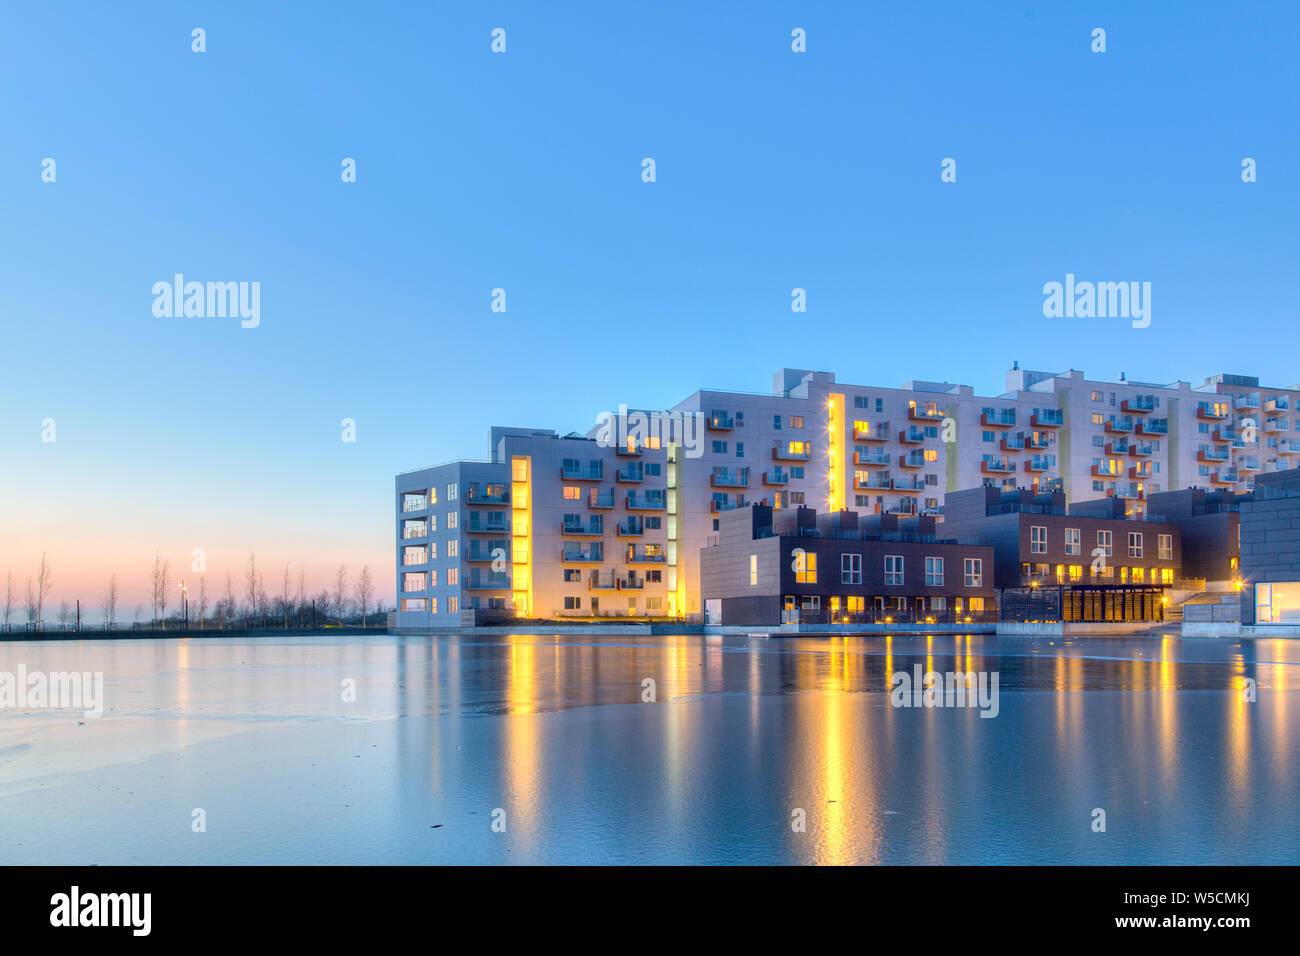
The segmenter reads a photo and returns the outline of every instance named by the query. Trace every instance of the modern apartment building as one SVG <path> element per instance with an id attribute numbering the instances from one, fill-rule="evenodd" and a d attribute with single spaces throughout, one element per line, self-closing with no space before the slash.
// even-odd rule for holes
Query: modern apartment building
<path id="1" fill-rule="evenodd" d="M 557 435 L 554 431 L 493 427 L 490 440 L 493 455 L 489 461 L 459 461 L 396 476 L 398 627 L 452 627 L 504 618 L 677 617 L 674 551 L 668 547 L 668 463 L 664 451 L 630 443 L 610 448 L 586 437 Z"/>
<path id="2" fill-rule="evenodd" d="M 492 573 L 511 578 L 510 588 L 450 591 L 430 579 L 426 611 L 414 612 L 420 597 L 404 590 L 404 553 L 403 494 L 448 483 L 439 468 L 399 476 L 399 626 L 450 624 L 448 602 L 521 613 L 521 598 L 532 617 L 585 616 L 595 596 L 598 614 L 633 611 L 631 597 L 664 598 L 652 608 L 638 600 L 634 616 L 701 615 L 700 551 L 716 539 L 721 514 L 749 504 L 768 504 L 776 511 L 804 506 L 822 511 L 942 517 L 947 493 L 981 487 L 1063 492 L 1069 502 L 1108 497 L 1120 500 L 1125 514 L 1143 514 L 1152 494 L 1195 487 L 1236 492 L 1249 491 L 1255 476 L 1300 464 L 1300 416 L 1290 415 L 1300 398 L 1300 387 L 1270 388 L 1247 376 L 1216 375 L 1199 384 L 1088 380 L 1082 371 L 1041 372 L 1014 367 L 1006 374 L 1004 391 L 996 396 L 977 396 L 969 385 L 914 380 L 896 388 L 838 383 L 834 373 L 795 369 L 778 370 L 768 394 L 701 389 L 664 412 L 620 412 L 611 440 L 608 418 L 580 437 L 526 429 L 493 429 L 491 461 L 440 466 L 464 471 L 463 481 L 516 485 L 509 471 L 514 458 L 536 459 L 533 501 L 562 515 L 591 517 L 592 505 L 575 488 L 598 489 L 590 501 L 614 500 L 616 510 L 595 507 L 617 528 L 633 517 L 660 518 L 637 539 L 662 566 L 656 586 L 605 589 L 599 570 L 614 579 L 652 565 L 623 562 L 630 539 L 603 523 L 600 536 L 569 534 L 579 523 L 545 522 L 549 540 L 513 534 L 515 508 L 495 507 L 511 519 L 511 533 L 486 532 L 510 541 L 507 564 Z M 601 479 L 566 478 L 556 460 L 600 461 Z M 632 485 L 662 494 L 663 509 L 628 507 Z M 636 460 L 659 468 L 639 483 L 608 478 Z M 587 552 L 583 542 L 600 545 L 600 561 L 579 566 L 565 557 Z M 682 427 L 671 433 L 660 425 L 660 414 Z M 499 585 L 499 577 L 473 579 Z"/>

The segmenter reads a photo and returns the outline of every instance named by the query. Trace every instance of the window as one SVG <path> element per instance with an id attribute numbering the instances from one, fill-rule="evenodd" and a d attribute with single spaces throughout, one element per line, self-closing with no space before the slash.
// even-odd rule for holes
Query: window
<path id="1" fill-rule="evenodd" d="M 429 557 L 431 561 L 438 557 L 438 542 L 434 541 L 429 543 Z M 452 541 L 448 543 L 449 549 L 449 554 L 453 553 L 455 542 Z"/>
<path id="2" fill-rule="evenodd" d="M 841 582 L 845 584 L 862 584 L 862 559 L 860 553 L 843 553 L 841 557 Z"/>
<path id="3" fill-rule="evenodd" d="M 727 454 L 727 441 L 715 441 L 712 442 L 712 451 L 716 454 Z"/>
<path id="4" fill-rule="evenodd" d="M 411 573 L 409 572 L 402 575 L 402 589 L 404 593 L 417 592 L 421 592 L 425 590 L 425 575 L 422 573 Z"/>
<path id="5" fill-rule="evenodd" d="M 437 514 L 430 514 L 428 519 L 429 523 L 429 530 L 435 533 L 438 529 Z"/>
<path id="6" fill-rule="evenodd" d="M 563 579 L 566 583 L 571 582 L 577 582 L 581 581 L 581 569 L 563 569 Z"/>
<path id="7" fill-rule="evenodd" d="M 781 415 L 775 415 L 773 425 L 774 430 L 781 430 Z"/>
<path id="8" fill-rule="evenodd" d="M 1047 546 L 1047 530 L 1046 526 L 1031 526 L 1031 553 L 1046 553 L 1048 549 Z"/>
<path id="9" fill-rule="evenodd" d="M 1064 533 L 1065 537 L 1065 541 L 1064 550 L 1067 555 L 1081 555 L 1081 533 L 1080 529 L 1074 528 L 1066 528 Z"/>
<path id="10" fill-rule="evenodd" d="M 426 601 L 422 598 L 417 599 L 402 599 L 401 606 L 401 610 L 405 612 L 424 612 L 426 605 Z"/>
<path id="11" fill-rule="evenodd" d="M 427 560 L 427 553 L 425 547 L 409 546 L 403 548 L 403 554 L 402 563 L 406 566 L 425 564 Z"/>
<path id="12" fill-rule="evenodd" d="M 576 501 L 581 499 L 582 495 L 582 489 L 578 486 L 570 486 L 563 486 L 562 496 L 564 500 Z"/>
<path id="13" fill-rule="evenodd" d="M 455 483 L 449 483 L 447 486 L 447 500 L 452 501 L 457 500 L 458 490 L 458 485 Z"/>
<path id="14" fill-rule="evenodd" d="M 789 427 L 797 429 L 802 429 L 804 426 L 804 420 L 802 416 L 789 416 Z"/>
<path id="15" fill-rule="evenodd" d="M 447 585 L 453 587 L 458 586 L 458 567 L 451 567 L 447 569 Z"/>
<path id="16" fill-rule="evenodd" d="M 901 586 L 904 582 L 904 555 L 885 555 L 884 585 L 895 586 Z"/>
<path id="17" fill-rule="evenodd" d="M 581 610 L 581 598 L 574 596 L 566 596 L 564 599 L 565 603 L 564 606 L 566 610 Z"/>
<path id="18" fill-rule="evenodd" d="M 926 586 L 934 587 L 943 585 L 943 557 L 925 557 L 925 580 Z"/>
<path id="19" fill-rule="evenodd" d="M 976 558 L 964 558 L 964 585 L 969 588 L 975 588 L 982 587 L 982 559 Z"/>
<path id="20" fill-rule="evenodd" d="M 758 559 L 756 554 L 750 554 L 749 559 L 749 569 L 750 587 L 758 586 Z"/>
<path id="21" fill-rule="evenodd" d="M 458 557 L 458 539 L 452 539 L 447 542 L 447 557 Z"/>
<path id="22" fill-rule="evenodd" d="M 811 552 L 797 551 L 794 562 L 795 576 L 796 583 L 817 583 L 817 555 Z"/>
<path id="23" fill-rule="evenodd" d="M 455 529 L 458 525 L 458 512 L 454 511 L 449 511 L 447 514 L 447 522 L 446 527 L 449 529 Z"/>
<path id="24" fill-rule="evenodd" d="M 947 607 L 945 596 L 934 596 L 929 599 L 930 610 L 935 611 L 945 611 Z"/>
<path id="25" fill-rule="evenodd" d="M 972 597 L 968 599 L 968 610 L 973 613 L 984 613 L 984 597 Z"/>
<path id="26" fill-rule="evenodd" d="M 736 446 L 735 446 L 737 458 L 744 458 L 744 446 L 743 442 L 736 442 Z"/>
<path id="27" fill-rule="evenodd" d="M 1101 549 L 1104 556 L 1108 557 L 1112 556 L 1112 535 L 1111 531 L 1097 531 L 1097 547 Z"/>
<path id="28" fill-rule="evenodd" d="M 429 574 L 430 580 L 430 587 L 438 587 L 438 572 L 436 568 L 430 570 Z"/>
<path id="29" fill-rule="evenodd" d="M 1158 556 L 1159 560 L 1173 560 L 1173 555 L 1172 534 L 1158 534 Z"/>
<path id="30" fill-rule="evenodd" d="M 1143 555 L 1143 535 L 1139 532 L 1130 532 L 1128 535 L 1128 556 L 1131 558 L 1141 558 Z"/>
<path id="31" fill-rule="evenodd" d="M 448 598 L 448 606 L 447 613 L 452 614 L 458 614 L 458 596 L 452 596 Z"/>
<path id="32" fill-rule="evenodd" d="M 990 430 L 982 431 L 982 440 L 985 442 L 995 442 L 997 439 L 997 433 Z"/>

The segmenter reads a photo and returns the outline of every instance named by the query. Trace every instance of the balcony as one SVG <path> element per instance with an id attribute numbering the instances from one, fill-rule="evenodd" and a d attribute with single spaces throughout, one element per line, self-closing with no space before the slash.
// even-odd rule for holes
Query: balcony
<path id="1" fill-rule="evenodd" d="M 855 441 L 880 442 L 888 442 L 890 433 L 889 421 L 878 423 L 856 422 L 854 427 L 853 436 Z"/>
<path id="2" fill-rule="evenodd" d="M 487 485 L 469 484 L 465 490 L 464 501 L 470 505 L 492 505 L 501 506 L 509 503 L 510 495 L 506 485 L 502 484 L 491 484 Z"/>
<path id="3" fill-rule="evenodd" d="M 924 455 L 915 452 L 899 456 L 899 466 L 905 468 L 911 468 L 916 469 L 923 468 L 926 464 Z"/>
<path id="4" fill-rule="evenodd" d="M 1134 422 L 1131 416 L 1110 416 L 1104 423 L 1104 432 L 1112 434 L 1122 434 L 1134 431 Z"/>
<path id="5" fill-rule="evenodd" d="M 1031 433 L 1024 437 L 1024 446 L 1026 449 L 1039 450 L 1043 450 L 1049 447 L 1050 443 L 1047 434 Z"/>
<path id="6" fill-rule="evenodd" d="M 666 557 L 661 548 L 657 546 L 644 546 L 639 548 L 630 546 L 626 559 L 627 564 L 646 564 L 659 565 L 666 563 Z"/>
<path id="7" fill-rule="evenodd" d="M 588 576 L 587 583 L 589 591 L 604 590 L 613 590 L 617 587 L 615 574 L 611 571 L 607 572 L 592 571 Z"/>
<path id="8" fill-rule="evenodd" d="M 1272 418 L 1267 418 L 1264 423 L 1263 430 L 1267 433 L 1275 434 L 1289 431 L 1289 421 L 1286 419 Z"/>
<path id="9" fill-rule="evenodd" d="M 647 491 L 639 495 L 635 492 L 630 492 L 626 497 L 625 503 L 627 510 L 656 511 L 664 510 L 666 506 L 666 498 L 663 491 Z"/>
<path id="10" fill-rule="evenodd" d="M 710 486 L 717 488 L 747 488 L 749 484 L 749 472 L 747 468 L 735 470 L 715 469 L 710 477 Z"/>
<path id="11" fill-rule="evenodd" d="M 915 476 L 908 476 L 905 478 L 894 479 L 892 491 L 923 491 L 927 487 L 923 480 Z"/>
<path id="12" fill-rule="evenodd" d="M 1056 428 L 1063 427 L 1063 421 L 1064 417 L 1063 410 L 1059 409 L 1045 409 L 1037 413 L 1031 415 L 1031 426 L 1034 428 Z"/>
<path id="13" fill-rule="evenodd" d="M 1234 407 L 1243 410 L 1256 410 L 1261 408 L 1260 393 L 1253 393 L 1248 395 L 1243 395 L 1237 396 L 1234 402 Z"/>
<path id="14" fill-rule="evenodd" d="M 499 559 L 507 559 L 510 553 L 508 539 L 503 539 L 499 541 L 492 541 L 485 544 L 477 540 L 472 543 L 466 554 L 466 560 L 471 563 L 489 563 Z"/>
<path id="15" fill-rule="evenodd" d="M 1092 477 L 1117 479 L 1121 474 L 1123 470 L 1121 463 L 1116 462 L 1111 464 L 1099 465 L 1095 464 L 1091 466 L 1091 473 Z"/>
<path id="16" fill-rule="evenodd" d="M 1278 455 L 1293 455 L 1300 454 L 1300 445 L 1290 442 L 1286 439 L 1280 439 L 1276 451 Z"/>
<path id="17" fill-rule="evenodd" d="M 891 490 L 893 487 L 893 482 L 887 474 L 882 475 L 878 474 L 870 474 L 865 480 L 859 479 L 856 475 L 853 484 L 854 489 L 860 491 L 870 491 L 874 490 L 879 491 Z"/>
<path id="18" fill-rule="evenodd" d="M 588 518 L 586 522 L 566 518 L 562 520 L 561 534 L 575 536 L 590 536 L 597 537 L 603 535 L 604 531 L 603 524 L 603 515 L 593 515 Z"/>
<path id="19" fill-rule="evenodd" d="M 467 521 L 463 527 L 466 532 L 471 534 L 492 533 L 509 533 L 509 528 L 503 516 L 495 520 L 491 518 L 477 521 L 472 519 L 479 517 L 477 513 L 471 515 L 471 520 Z"/>
<path id="20" fill-rule="evenodd" d="M 932 422 L 941 421 L 945 416 L 945 412 L 933 406 L 924 408 L 913 405 L 909 405 L 908 414 L 909 419 L 913 421 Z"/>
<path id="21" fill-rule="evenodd" d="M 638 576 L 633 572 L 629 572 L 628 575 L 617 577 L 617 588 L 620 590 L 642 590 L 645 585 L 645 578 Z"/>
<path id="22" fill-rule="evenodd" d="M 1004 436 L 1000 441 L 1001 450 L 1006 451 L 1023 451 L 1026 447 L 1025 441 L 1023 437 Z"/>
<path id="23" fill-rule="evenodd" d="M 1220 426 L 1212 430 L 1211 437 L 1212 441 L 1221 443 L 1238 442 L 1241 438 L 1239 430 L 1233 426 Z"/>
<path id="24" fill-rule="evenodd" d="M 482 576 L 471 573 L 467 585 L 468 590 L 510 590 L 510 575 L 502 573 L 487 574 Z"/>
<path id="25" fill-rule="evenodd" d="M 1024 470 L 1029 473 L 1039 473 L 1047 471 L 1050 467 L 1047 459 L 1038 456 L 1034 456 L 1024 462 Z"/>
<path id="26" fill-rule="evenodd" d="M 642 482 L 644 475 L 644 466 L 638 462 L 636 463 L 629 463 L 619 467 L 616 472 L 615 481 L 622 483 L 633 483 Z"/>
<path id="27" fill-rule="evenodd" d="M 562 478 L 566 480 L 589 481 L 603 481 L 603 462 L 594 461 L 585 465 L 579 462 L 567 461 L 562 466 Z"/>
<path id="28" fill-rule="evenodd" d="M 710 415 L 706 420 L 706 429 L 713 431 L 731 431 L 734 427 L 734 419 L 722 412 L 714 411 Z"/>
<path id="29" fill-rule="evenodd" d="M 867 452 L 855 451 L 853 458 L 853 465 L 863 467 L 888 467 L 892 462 L 891 456 L 885 452 Z"/>
<path id="30" fill-rule="evenodd" d="M 1014 463 L 1007 459 L 1000 458 L 998 459 L 986 459 L 981 462 L 981 472 L 985 474 L 1011 474 L 1016 471 Z"/>
<path id="31" fill-rule="evenodd" d="M 913 427 L 909 427 L 908 429 L 899 433 L 899 442 L 906 444 L 919 444 L 924 442 L 925 438 L 924 430 Z"/>
<path id="32" fill-rule="evenodd" d="M 428 502 L 426 497 L 420 496 L 404 495 L 402 501 L 402 513 L 411 513 L 425 510 L 428 506 Z"/>
<path id="33" fill-rule="evenodd" d="M 1273 412 L 1289 410 L 1289 398 L 1280 396 L 1269 399 L 1265 402 L 1264 409 L 1267 412 Z"/>
<path id="34" fill-rule="evenodd" d="M 1128 484 L 1118 484 L 1114 493 L 1114 497 L 1139 500 L 1144 498 L 1144 491 L 1140 485 L 1128 483 Z"/>
<path id="35" fill-rule="evenodd" d="M 915 515 L 917 512 L 916 500 L 909 498 L 905 498 L 890 504 L 883 509 L 885 513 L 900 515 Z"/>
<path id="36" fill-rule="evenodd" d="M 605 510 L 612 509 L 615 504 L 615 492 L 612 488 L 607 491 L 601 491 L 598 489 L 591 489 L 587 498 L 587 508 L 595 510 Z"/>
<path id="37" fill-rule="evenodd" d="M 1197 418 L 1203 420 L 1222 420 L 1228 418 L 1229 412 L 1227 402 L 1211 404 L 1209 403 L 1199 403 L 1197 409 Z"/>
<path id="38" fill-rule="evenodd" d="M 808 461 L 811 457 L 811 446 L 809 442 L 803 441 L 791 441 L 787 442 L 775 441 L 772 451 L 772 458 L 776 461 Z"/>
<path id="39" fill-rule="evenodd" d="M 1153 476 L 1152 462 L 1140 462 L 1128 468 L 1128 477 L 1131 479 L 1147 479 Z"/>
<path id="40" fill-rule="evenodd" d="M 1208 449 L 1198 449 L 1197 454 L 1197 461 L 1204 462 L 1226 462 L 1230 460 L 1230 449 L 1223 447 L 1213 447 Z"/>
<path id="41" fill-rule="evenodd" d="M 779 470 L 771 472 L 764 472 L 762 478 L 762 483 L 767 486 L 773 486 L 780 487 L 788 484 L 790 476 L 786 473 Z"/>
<path id="42" fill-rule="evenodd" d="M 742 504 L 729 498 L 715 498 L 710 501 L 710 511 L 715 514 L 736 509 L 743 506 Z"/>
<path id="43" fill-rule="evenodd" d="M 1142 421 L 1137 422 L 1135 429 L 1138 434 L 1168 435 L 1168 419 L 1149 419 L 1144 422 Z"/>
<path id="44" fill-rule="evenodd" d="M 1127 438 L 1120 438 L 1106 443 L 1103 449 L 1104 454 L 1108 456 L 1123 455 L 1127 454 L 1130 446 Z"/>
<path id="45" fill-rule="evenodd" d="M 561 560 L 565 563 L 601 563 L 603 559 L 603 544 L 594 541 L 586 549 L 573 547 L 566 545 L 562 548 Z"/>
<path id="46" fill-rule="evenodd" d="M 1257 456 L 1239 456 L 1234 463 L 1235 467 L 1238 472 L 1256 472 L 1261 470 L 1260 458 Z"/>
<path id="47" fill-rule="evenodd" d="M 1143 414 L 1153 412 L 1156 407 L 1156 400 L 1154 396 L 1138 396 L 1131 398 L 1122 400 L 1120 407 L 1123 412 L 1135 412 Z"/>
<path id="48" fill-rule="evenodd" d="M 625 441 L 614 447 L 617 455 L 629 457 L 637 457 L 641 456 L 644 450 L 643 443 L 639 443 L 634 437 L 628 437 Z"/>
<path id="49" fill-rule="evenodd" d="M 642 520 L 638 518 L 626 518 L 619 521 L 616 527 L 616 535 L 620 537 L 638 537 L 644 535 L 644 524 Z"/>
<path id="50" fill-rule="evenodd" d="M 996 428 L 1007 428 L 1014 427 L 1016 423 L 1016 413 L 1014 409 L 1004 409 L 993 413 L 985 412 L 981 413 L 980 421 L 982 426 Z"/>
<path id="51" fill-rule="evenodd" d="M 1221 471 L 1212 472 L 1209 477 L 1210 483 L 1220 485 L 1231 485 L 1242 479 L 1239 473 L 1231 469 L 1225 469 Z"/>
<path id="52" fill-rule="evenodd" d="M 1148 442 L 1130 442 L 1128 448 L 1128 452 L 1131 457 L 1148 457 L 1153 454 L 1154 448 L 1152 444 Z"/>

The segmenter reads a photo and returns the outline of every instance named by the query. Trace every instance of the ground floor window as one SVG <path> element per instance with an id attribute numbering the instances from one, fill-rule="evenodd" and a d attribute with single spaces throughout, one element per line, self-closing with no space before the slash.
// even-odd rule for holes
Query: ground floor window
<path id="1" fill-rule="evenodd" d="M 1300 582 L 1273 582 L 1255 585 L 1255 599 L 1256 607 L 1255 622 L 1261 624 L 1300 624 Z"/>

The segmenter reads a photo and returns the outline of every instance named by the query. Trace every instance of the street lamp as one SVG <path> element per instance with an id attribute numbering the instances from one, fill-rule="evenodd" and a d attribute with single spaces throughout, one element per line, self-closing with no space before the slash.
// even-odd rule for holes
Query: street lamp
<path id="1" fill-rule="evenodd" d="M 187 593 L 188 589 L 183 581 L 180 581 L 177 586 L 181 593 L 183 610 L 186 630 L 188 628 L 188 614 Z"/>

